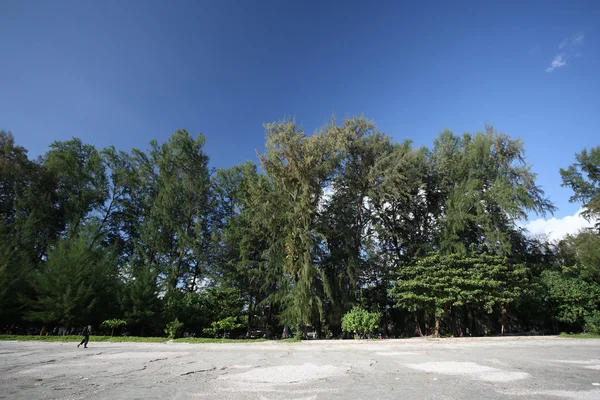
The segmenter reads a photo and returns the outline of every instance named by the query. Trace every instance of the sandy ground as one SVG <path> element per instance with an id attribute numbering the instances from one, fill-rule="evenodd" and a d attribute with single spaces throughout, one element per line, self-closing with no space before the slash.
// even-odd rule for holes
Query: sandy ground
<path id="1" fill-rule="evenodd" d="M 193 344 L 90 343 L 89 349 L 77 348 L 75 343 L 0 342 L 0 399 L 254 399 L 258 400 L 381 399 L 600 399 L 600 340 L 530 338 L 518 338 L 425 340 L 421 339 L 374 341 L 310 341 L 298 343 L 273 342 L 238 344 Z"/>

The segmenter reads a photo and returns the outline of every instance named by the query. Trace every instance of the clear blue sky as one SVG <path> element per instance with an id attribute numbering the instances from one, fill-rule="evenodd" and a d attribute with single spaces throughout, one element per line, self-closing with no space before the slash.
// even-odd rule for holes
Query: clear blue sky
<path id="1" fill-rule="evenodd" d="M 201 132 L 207 137 L 207 149 L 214 167 L 227 167 L 256 158 L 255 150 L 262 150 L 264 139 L 262 124 L 291 115 L 310 133 L 323 124 L 333 112 L 339 117 L 363 114 L 396 139 L 412 138 L 417 145 L 430 145 L 434 137 L 446 127 L 458 133 L 481 130 L 488 121 L 499 130 L 524 140 L 528 156 L 545 190 L 559 207 L 558 217 L 573 213 L 579 206 L 568 204 L 569 190 L 560 188 L 559 168 L 571 164 L 575 152 L 600 143 L 600 1 L 438 2 L 399 1 L 381 2 L 349 1 L 225 1 L 85 0 L 63 1 L 2 0 L 0 8 L 0 128 L 11 130 L 20 144 L 28 148 L 32 157 L 43 153 L 52 141 L 78 137 L 100 147 L 113 144 L 121 149 L 145 148 L 151 139 L 165 140 L 175 129 L 185 128 L 193 134 Z"/>

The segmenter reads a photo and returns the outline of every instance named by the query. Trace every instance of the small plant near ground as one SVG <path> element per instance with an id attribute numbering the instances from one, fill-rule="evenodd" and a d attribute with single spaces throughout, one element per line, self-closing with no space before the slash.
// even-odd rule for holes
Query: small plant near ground
<path id="1" fill-rule="evenodd" d="M 232 330 L 243 326 L 242 324 L 238 323 L 236 317 L 228 317 L 221 320 L 213 322 L 211 325 L 211 328 L 206 328 L 204 331 L 217 337 L 222 332 L 223 338 L 225 338 L 227 332 Z"/>
<path id="2" fill-rule="evenodd" d="M 363 338 L 367 335 L 369 335 L 376 331 L 379 326 L 381 315 L 379 312 L 370 312 L 356 305 L 352 310 L 345 314 L 342 320 L 342 330 L 345 332 L 354 333 L 354 338 Z"/>
<path id="3" fill-rule="evenodd" d="M 166 326 L 164 330 L 164 332 L 168 335 L 169 339 L 174 339 L 182 328 L 184 324 L 181 322 L 176 318 L 174 321 L 169 322 Z"/>

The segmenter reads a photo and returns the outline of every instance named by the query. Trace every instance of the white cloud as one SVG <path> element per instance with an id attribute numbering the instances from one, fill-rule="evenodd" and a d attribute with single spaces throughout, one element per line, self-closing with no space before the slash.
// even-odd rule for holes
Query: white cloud
<path id="1" fill-rule="evenodd" d="M 554 217 L 546 220 L 546 219 L 541 218 L 530 221 L 522 226 L 531 234 L 536 235 L 542 234 L 547 236 L 548 240 L 553 241 L 559 240 L 570 234 L 575 234 L 584 228 L 592 227 L 594 225 L 581 216 L 582 208 L 573 215 L 564 217 L 559 219 Z"/>
<path id="2" fill-rule="evenodd" d="M 571 40 L 571 46 L 574 46 L 583 45 L 584 37 L 583 33 L 579 33 L 575 35 L 574 34 Z"/>
<path id="3" fill-rule="evenodd" d="M 585 37 L 583 33 L 577 33 L 562 40 L 558 47 L 561 52 L 555 55 L 550 65 L 546 70 L 547 72 L 551 72 L 556 69 L 563 67 L 567 65 L 568 60 L 574 57 L 579 57 L 580 54 L 578 50 L 584 43 L 584 39 Z"/>
<path id="4" fill-rule="evenodd" d="M 567 64 L 567 60 L 564 55 L 565 54 L 557 54 L 552 61 L 550 66 L 548 67 L 546 71 L 549 72 L 553 71 L 554 69 L 562 67 L 566 65 Z"/>
<path id="5" fill-rule="evenodd" d="M 585 37 L 583 33 L 577 33 L 567 38 L 563 39 L 559 45 L 559 49 L 562 49 L 574 47 L 578 46 L 583 45 L 584 39 Z"/>
<path id="6" fill-rule="evenodd" d="M 564 49 L 568 44 L 568 39 L 563 39 L 563 40 L 559 45 L 559 49 Z"/>

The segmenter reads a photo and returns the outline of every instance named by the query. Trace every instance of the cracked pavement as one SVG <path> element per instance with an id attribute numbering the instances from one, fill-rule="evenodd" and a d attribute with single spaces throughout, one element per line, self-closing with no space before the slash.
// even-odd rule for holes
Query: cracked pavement
<path id="1" fill-rule="evenodd" d="M 258 400 L 377 399 L 415 398 L 420 399 L 460 399 L 465 398 L 488 399 L 600 399 L 600 340 L 583 340 L 548 337 L 510 337 L 506 338 L 464 338 L 433 340 L 418 339 L 371 341 L 308 341 L 297 343 L 268 342 L 219 344 L 149 343 L 90 343 L 89 349 L 77 348 L 75 343 L 29 342 L 0 342 L 0 399 L 254 399 Z"/>

